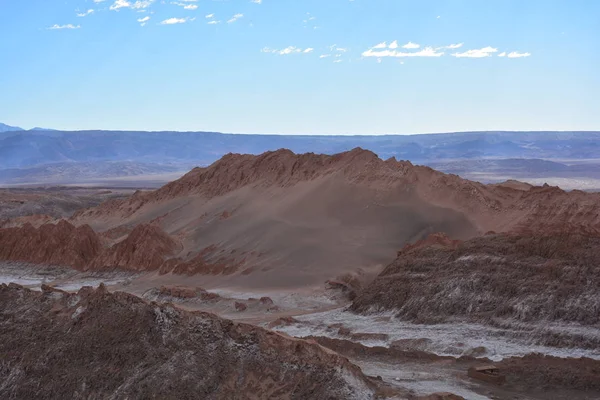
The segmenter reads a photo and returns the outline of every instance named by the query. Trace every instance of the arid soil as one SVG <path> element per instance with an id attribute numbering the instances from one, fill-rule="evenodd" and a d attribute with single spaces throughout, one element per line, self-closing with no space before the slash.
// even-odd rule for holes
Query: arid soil
<path id="1" fill-rule="evenodd" d="M 125 293 L 109 293 L 102 285 L 99 289 L 84 288 L 73 295 L 44 286 L 42 292 L 35 292 L 17 285 L 2 285 L 0 291 L 0 397 L 7 399 L 26 398 L 71 398 L 78 399 L 97 398 L 248 399 L 252 398 L 311 399 L 373 399 L 378 389 L 375 381 L 364 376 L 360 369 L 344 358 L 312 342 L 290 338 L 249 325 L 234 323 L 211 314 L 186 312 L 168 305 L 150 303 Z"/>
<path id="2" fill-rule="evenodd" d="M 368 312 L 394 310 L 401 319 L 422 323 L 432 323 L 462 320 L 494 324 L 522 323 L 550 323 L 554 322 L 575 323 L 592 327 L 600 326 L 600 238 L 574 233 L 560 234 L 520 235 L 512 234 L 490 234 L 463 242 L 453 241 L 439 234 L 405 248 L 399 252 L 396 260 L 386 267 L 373 283 L 361 291 L 351 307 L 354 312 Z M 549 345 L 570 345 L 560 337 L 547 337 L 542 340 Z M 596 349 L 600 343 L 582 343 Z"/>

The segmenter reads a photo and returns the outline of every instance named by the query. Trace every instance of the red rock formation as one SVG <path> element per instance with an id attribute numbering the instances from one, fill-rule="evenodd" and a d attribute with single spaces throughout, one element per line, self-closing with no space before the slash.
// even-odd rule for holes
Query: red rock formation
<path id="1" fill-rule="evenodd" d="M 100 253 L 101 245 L 99 238 L 91 228 L 87 225 L 76 227 L 66 221 L 62 220 L 57 224 L 47 224 L 35 229 L 30 223 L 20 227 L 0 229 L 0 259 L 4 260 L 19 261 L 42 264 L 66 265 L 81 269 L 83 268 Z"/>
<path id="2" fill-rule="evenodd" d="M 463 179 L 455 175 L 441 173 L 428 167 L 416 166 L 407 161 L 381 160 L 372 152 L 358 148 L 351 151 L 333 155 L 295 154 L 288 150 L 269 152 L 256 156 L 250 155 L 228 154 L 206 168 L 196 168 L 181 178 L 153 192 L 138 192 L 126 200 L 110 200 L 95 208 L 80 211 L 73 216 L 73 221 L 84 222 L 105 215 L 123 218 L 133 215 L 146 204 L 159 202 L 190 195 L 213 198 L 246 186 L 255 187 L 290 187 L 299 183 L 334 175 L 343 177 L 349 184 L 366 186 L 382 193 L 390 193 L 400 190 L 417 194 L 424 202 L 462 212 L 482 231 L 512 231 L 556 229 L 568 224 L 600 230 L 600 195 L 577 191 L 567 192 L 555 187 L 529 187 L 525 191 L 521 185 L 487 185 Z"/>
<path id="3" fill-rule="evenodd" d="M 155 225 L 141 224 L 136 227 L 124 240 L 103 251 L 99 256 L 90 263 L 89 269 L 121 268 L 142 271 L 159 270 L 167 258 L 173 255 L 178 248 L 178 244 L 168 235 Z"/>

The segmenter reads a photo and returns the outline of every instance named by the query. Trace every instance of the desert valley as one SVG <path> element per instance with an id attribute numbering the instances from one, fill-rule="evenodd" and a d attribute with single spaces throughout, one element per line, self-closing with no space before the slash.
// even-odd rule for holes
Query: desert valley
<path id="1" fill-rule="evenodd" d="M 395 158 L 383 159 L 368 149 L 356 148 L 332 155 L 275 150 L 256 155 L 229 153 L 207 166 L 193 168 L 183 176 L 156 189 L 86 186 L 0 189 L 0 308 L 0 355 L 0 392 L 3 398 L 163 398 L 414 399 L 599 399 L 600 393 L 600 194 L 548 185 L 536 186 L 514 180 L 485 184 Z M 506 380 L 503 384 L 471 377 L 468 370 L 493 364 Z"/>
<path id="2" fill-rule="evenodd" d="M 20 1 L 0 1 L 0 400 L 600 400 L 600 74 L 600 2 L 592 0 L 325 0 L 104 0 Z"/>

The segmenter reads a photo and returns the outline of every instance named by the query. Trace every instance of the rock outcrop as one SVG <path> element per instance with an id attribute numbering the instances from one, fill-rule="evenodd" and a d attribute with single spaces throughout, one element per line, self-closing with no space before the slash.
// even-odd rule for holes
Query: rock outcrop
<path id="1" fill-rule="evenodd" d="M 78 399 L 99 398 L 178 398 L 228 399 L 237 398 L 337 399 L 373 399 L 376 390 L 375 383 L 363 375 L 360 369 L 345 358 L 312 342 L 290 338 L 250 325 L 234 323 L 211 314 L 185 311 L 170 306 L 147 302 L 126 293 L 109 293 L 102 286 L 98 289 L 82 288 L 77 294 L 68 294 L 45 286 L 41 292 L 34 292 L 16 285 L 0 286 L 0 353 L 2 357 L 0 372 L 0 398 L 63 398 Z"/>
<path id="2" fill-rule="evenodd" d="M 177 242 L 159 228 L 159 227 L 147 224 L 140 224 L 134 228 L 132 232 L 122 241 L 105 250 L 96 258 L 90 264 L 88 268 L 95 270 L 110 268 L 118 268 L 143 271 L 152 271 L 160 269 L 166 259 L 174 255 L 179 246 Z"/>
<path id="3" fill-rule="evenodd" d="M 574 322 L 592 326 L 600 322 L 600 298 L 597 291 L 600 286 L 600 236 L 566 233 L 562 234 L 534 235 L 492 234 L 458 243 L 437 235 L 422 242 L 419 246 L 410 245 L 400 252 L 398 258 L 384 269 L 375 281 L 361 292 L 350 308 L 358 312 L 393 310 L 403 319 L 422 322 L 439 322 L 460 318 L 480 322 L 490 322 L 496 319 L 507 319 L 524 323 L 548 321 Z M 561 345 L 561 339 L 547 339 L 558 341 L 553 345 Z M 588 343 L 593 347 L 600 346 L 600 343 Z"/>
<path id="4" fill-rule="evenodd" d="M 62 219 L 58 224 L 45 224 L 36 229 L 30 224 L 18 227 L 0 229 L 0 260 L 23 261 L 32 263 L 64 265 L 82 269 L 101 253 L 102 247 L 100 240 L 88 224 L 77 227 Z"/>

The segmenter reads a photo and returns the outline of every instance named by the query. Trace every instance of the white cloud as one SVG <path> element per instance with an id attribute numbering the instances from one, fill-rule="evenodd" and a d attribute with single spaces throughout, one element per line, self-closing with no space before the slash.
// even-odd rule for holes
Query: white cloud
<path id="1" fill-rule="evenodd" d="M 77 13 L 77 16 L 80 17 L 84 17 L 93 13 L 94 13 L 94 10 L 93 9 L 89 9 L 85 12 L 81 13 Z"/>
<path id="2" fill-rule="evenodd" d="M 148 16 L 144 17 L 136 20 L 142 25 L 140 26 L 145 26 L 147 21 L 148 21 L 152 18 Z"/>
<path id="3" fill-rule="evenodd" d="M 232 23 L 236 21 L 241 18 L 243 18 L 244 15 L 240 13 L 236 13 L 232 18 L 227 21 L 227 23 Z"/>
<path id="4" fill-rule="evenodd" d="M 168 25 L 177 24 L 181 24 L 186 22 L 195 20 L 195 18 L 189 18 L 185 17 L 187 18 L 171 18 L 161 21 L 160 25 Z"/>
<path id="5" fill-rule="evenodd" d="M 93 0 L 94 3 L 100 3 L 106 1 L 104 0 Z"/>
<path id="6" fill-rule="evenodd" d="M 150 6 L 155 0 L 137 0 L 131 7 L 131 8 L 136 9 L 144 9 Z"/>
<path id="7" fill-rule="evenodd" d="M 399 46 L 397 40 L 396 40 L 392 42 L 389 46 L 390 49 L 397 49 Z"/>
<path id="8" fill-rule="evenodd" d="M 508 54 L 505 52 L 501 52 L 503 53 L 498 54 L 498 57 L 504 57 Z"/>
<path id="9" fill-rule="evenodd" d="M 527 52 L 525 53 L 521 53 L 513 51 L 514 52 L 512 52 L 508 54 L 508 58 L 516 58 L 527 57 L 531 56 L 531 53 Z"/>
<path id="10" fill-rule="evenodd" d="M 318 57 L 321 59 L 331 57 L 331 54 L 323 54 Z"/>
<path id="11" fill-rule="evenodd" d="M 198 8 L 198 5 L 194 4 L 188 4 L 184 2 L 172 2 L 171 4 L 177 5 L 182 7 L 187 10 L 194 10 Z"/>
<path id="12" fill-rule="evenodd" d="M 262 4 L 262 0 L 251 0 L 252 3 L 258 4 Z"/>
<path id="13" fill-rule="evenodd" d="M 213 13 L 205 15 L 205 18 L 209 19 L 214 18 L 215 14 Z"/>
<path id="14" fill-rule="evenodd" d="M 222 21 L 214 20 L 212 20 L 207 23 L 213 25 L 215 24 L 218 24 Z"/>
<path id="15" fill-rule="evenodd" d="M 476 49 L 468 50 L 464 52 L 460 53 L 453 53 L 452 56 L 459 58 L 480 58 L 491 57 L 494 52 L 495 54 L 498 50 L 489 46 L 481 49 Z"/>
<path id="16" fill-rule="evenodd" d="M 462 47 L 464 43 L 458 43 L 456 44 L 451 44 L 447 46 L 446 46 L 443 48 L 450 49 L 456 49 Z"/>
<path id="17" fill-rule="evenodd" d="M 116 0 L 110 7 L 109 9 L 112 10 L 117 10 L 121 8 L 126 8 L 131 6 L 131 3 L 126 0 Z"/>
<path id="18" fill-rule="evenodd" d="M 339 59 L 337 59 L 332 62 L 336 63 L 340 63 L 343 61 Z"/>
<path id="19" fill-rule="evenodd" d="M 409 41 L 408 43 L 402 46 L 402 48 L 407 49 L 416 49 L 420 48 L 420 45 L 415 43 L 413 43 Z"/>
<path id="20" fill-rule="evenodd" d="M 272 49 L 268 47 L 265 47 L 260 51 L 264 53 L 269 53 L 281 55 L 298 54 L 303 53 L 301 54 L 306 54 L 311 53 L 315 50 L 312 48 L 308 48 L 304 49 L 293 46 L 289 46 L 283 49 Z M 319 58 L 323 58 L 325 57 L 321 57 Z"/>
<path id="21" fill-rule="evenodd" d="M 446 53 L 438 51 L 438 50 L 431 47 L 427 47 L 417 52 L 405 52 L 393 50 L 387 50 L 373 51 L 373 49 L 368 50 L 362 53 L 362 57 L 374 57 L 378 58 L 389 57 L 441 57 Z"/>
<path id="22" fill-rule="evenodd" d="M 142 10 L 148 8 L 156 0 L 138 0 L 132 3 L 127 0 L 116 0 L 108 9 L 116 11 L 122 8 L 129 8 L 138 10 Z"/>
<path id="23" fill-rule="evenodd" d="M 380 43 L 374 46 L 373 49 L 378 49 L 387 48 L 387 43 L 385 42 L 381 42 L 383 43 Z"/>
<path id="24" fill-rule="evenodd" d="M 71 24 L 61 25 L 56 24 L 46 29 L 52 30 L 71 29 L 78 29 L 82 26 L 78 25 L 75 25 L 77 26 Z"/>

